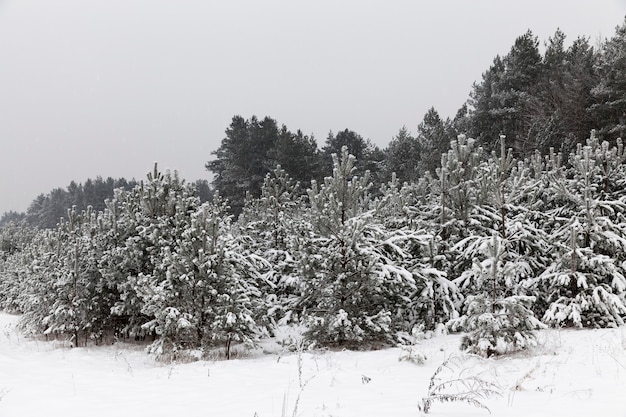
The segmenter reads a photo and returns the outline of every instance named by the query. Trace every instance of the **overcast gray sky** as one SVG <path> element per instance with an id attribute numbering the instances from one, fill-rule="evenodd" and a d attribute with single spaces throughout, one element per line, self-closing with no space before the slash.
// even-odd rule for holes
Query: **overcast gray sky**
<path id="1" fill-rule="evenodd" d="M 0 213 L 10 210 L 25 211 L 36 195 L 99 175 L 142 179 L 156 160 L 162 169 L 177 169 L 186 180 L 211 179 L 203 167 L 219 144 L 233 116 L 271 116 L 291 130 L 314 134 L 321 146 L 329 131 L 350 128 L 383 148 L 404 124 L 413 132 L 431 105 L 444 117 L 452 116 L 468 97 L 472 85 L 490 65 L 495 54 L 506 54 L 516 38 L 530 28 L 543 42 L 560 26 L 570 42 L 579 35 L 588 36 L 594 45 L 600 38 L 611 37 L 626 15 L 626 0 L 530 0 L 514 2 L 497 0 L 404 1 L 400 0 L 271 0 L 188 1 L 143 0 L 0 0 Z"/>

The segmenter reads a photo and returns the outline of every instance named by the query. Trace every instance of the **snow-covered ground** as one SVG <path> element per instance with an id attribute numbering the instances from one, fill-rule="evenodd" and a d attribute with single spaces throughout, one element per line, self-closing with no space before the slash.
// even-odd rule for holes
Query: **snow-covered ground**
<path id="1" fill-rule="evenodd" d="M 399 349 L 388 349 L 370 352 L 316 351 L 302 354 L 301 374 L 298 365 L 299 355 L 268 345 L 265 352 L 230 361 L 204 361 L 182 364 L 162 364 L 145 354 L 142 346 L 120 343 L 103 347 L 67 348 L 56 342 L 44 342 L 24 338 L 13 329 L 18 317 L 0 313 L 0 417 L 45 416 L 133 416 L 203 416 L 279 417 L 292 415 L 299 394 L 298 416 L 364 417 L 369 416 L 419 416 L 417 404 L 427 391 L 431 375 L 446 358 L 458 354 L 459 335 L 450 335 L 424 340 L 415 348 L 428 357 L 423 365 L 398 360 L 404 353 Z M 459 372 L 448 370 L 440 374 L 443 379 L 476 376 L 497 384 L 502 391 L 502 396 L 481 400 L 495 416 L 626 416 L 626 329 L 550 331 L 541 331 L 541 344 L 534 351 L 502 358 L 485 360 L 473 358 L 464 363 Z M 462 403 L 434 403 L 429 416 L 488 416 L 487 411 Z"/>

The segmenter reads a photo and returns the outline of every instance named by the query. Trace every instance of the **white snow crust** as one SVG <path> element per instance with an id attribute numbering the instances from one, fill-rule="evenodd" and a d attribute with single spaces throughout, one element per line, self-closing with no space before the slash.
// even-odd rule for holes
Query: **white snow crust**
<path id="1" fill-rule="evenodd" d="M 417 402 L 426 394 L 430 378 L 440 364 L 451 355 L 459 355 L 460 335 L 443 335 L 424 340 L 411 348 L 426 357 L 423 365 L 400 359 L 406 350 L 395 348 L 366 352 L 338 351 L 309 351 L 301 355 L 302 373 L 298 371 L 298 355 L 270 342 L 265 343 L 263 351 L 251 352 L 247 357 L 229 361 L 199 361 L 190 363 L 162 364 L 144 352 L 145 346 L 131 343 L 116 343 L 111 345 L 70 348 L 58 341 L 48 342 L 26 338 L 14 329 L 19 317 L 0 313 L 0 417 L 44 416 L 83 417 L 88 416 L 149 417 L 172 416 L 196 417 L 218 416 L 269 417 L 292 416 L 298 394 L 297 416 L 354 417 L 381 416 L 418 417 Z M 539 345 L 528 352 L 487 360 L 471 358 L 460 376 L 477 375 L 498 385 L 503 395 L 481 400 L 495 416 L 585 416 L 626 417 L 626 328 L 594 330 L 541 330 Z M 440 417 L 489 416 L 488 411 L 462 403 L 434 403 L 428 415 Z"/>

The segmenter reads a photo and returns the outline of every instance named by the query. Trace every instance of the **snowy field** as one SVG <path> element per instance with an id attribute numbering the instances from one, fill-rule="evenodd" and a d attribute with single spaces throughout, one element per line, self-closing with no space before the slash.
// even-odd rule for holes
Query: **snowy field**
<path id="1" fill-rule="evenodd" d="M 90 416 L 168 416 L 199 417 L 216 416 L 271 417 L 292 416 L 298 395 L 297 416 L 351 417 L 380 416 L 420 416 L 417 405 L 427 391 L 431 375 L 447 357 L 458 354 L 459 335 L 450 335 L 424 340 L 414 348 L 428 358 L 422 365 L 399 359 L 406 352 L 396 348 L 370 352 L 348 352 L 313 351 L 301 355 L 283 350 L 275 344 L 265 345 L 265 353 L 257 352 L 248 357 L 229 361 L 204 361 L 181 364 L 161 364 L 143 352 L 144 347 L 132 344 L 116 344 L 104 347 L 66 348 L 61 343 L 29 340 L 13 330 L 18 317 L 0 313 L 0 417 L 49 416 L 79 417 Z M 446 370 L 440 374 L 442 380 L 475 376 L 498 385 L 502 396 L 480 400 L 490 409 L 493 416 L 626 416 L 626 329 L 551 331 L 540 332 L 541 345 L 532 352 L 497 359 L 481 360 L 472 357 L 458 369 Z M 488 411 L 463 403 L 434 403 L 428 416 L 489 416 Z"/>

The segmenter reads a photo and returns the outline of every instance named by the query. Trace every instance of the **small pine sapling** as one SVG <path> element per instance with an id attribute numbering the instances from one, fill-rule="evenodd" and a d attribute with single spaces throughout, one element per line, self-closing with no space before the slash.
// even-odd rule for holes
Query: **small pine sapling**
<path id="1" fill-rule="evenodd" d="M 419 347 L 420 343 L 426 336 L 423 331 L 424 327 L 422 324 L 421 326 L 415 326 L 410 334 L 403 335 L 401 341 L 405 343 L 398 345 L 401 352 L 398 360 L 410 362 L 419 365 L 426 363 L 427 358 L 426 356 Z"/>
<path id="2" fill-rule="evenodd" d="M 465 301 L 466 313 L 458 319 L 451 320 L 449 324 L 452 330 L 462 329 L 469 333 L 462 338 L 461 350 L 486 357 L 525 349 L 536 345 L 535 330 L 545 327 L 534 315 L 531 309 L 535 297 L 516 294 L 507 295 L 507 291 L 514 289 L 518 283 L 519 277 L 528 274 L 529 268 L 525 262 L 511 259 L 513 254 L 509 253 L 506 240 L 495 233 L 491 238 L 478 238 L 467 244 L 467 251 L 477 257 L 482 255 L 485 259 L 475 262 L 472 269 L 464 273 L 459 281 L 461 285 L 472 285 L 476 288 L 483 288 L 482 292 L 467 297 Z"/>
<path id="3" fill-rule="evenodd" d="M 534 297 L 524 296 L 512 296 L 500 299 L 491 299 L 488 295 L 471 296 L 467 298 L 468 309 L 467 314 L 460 319 L 460 323 L 468 333 L 462 337 L 461 349 L 467 352 L 485 357 L 504 354 L 509 352 L 523 350 L 537 345 L 535 330 L 546 326 L 535 318 L 529 307 L 533 303 Z"/>
<path id="4" fill-rule="evenodd" d="M 418 365 L 422 365 L 426 362 L 427 358 L 422 351 L 421 351 L 414 345 L 401 345 L 400 347 L 401 353 L 399 357 L 399 361 L 405 361 L 413 363 Z"/>

